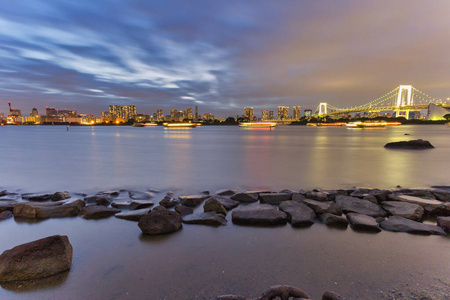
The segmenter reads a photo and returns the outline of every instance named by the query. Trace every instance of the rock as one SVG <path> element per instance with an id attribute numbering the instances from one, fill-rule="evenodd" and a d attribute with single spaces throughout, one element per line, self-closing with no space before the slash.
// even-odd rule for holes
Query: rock
<path id="1" fill-rule="evenodd" d="M 374 189 L 376 190 L 371 190 L 370 195 L 374 196 L 377 200 L 378 203 L 380 203 L 384 201 L 387 201 L 388 197 L 388 195 L 392 193 L 391 191 L 385 190 L 380 190 Z"/>
<path id="2" fill-rule="evenodd" d="M 431 191 L 435 197 L 437 199 L 444 202 L 450 202 L 450 191 L 446 190 L 438 189 L 436 189 Z"/>
<path id="3" fill-rule="evenodd" d="M 380 223 L 381 228 L 388 231 L 401 232 L 415 233 L 420 234 L 427 234 L 446 235 L 442 228 L 429 224 L 425 224 L 411 220 L 398 216 L 391 216 L 386 220 Z"/>
<path id="4" fill-rule="evenodd" d="M 236 201 L 237 201 L 241 203 L 250 203 L 257 202 L 258 200 L 258 193 L 238 193 L 229 198 Z"/>
<path id="5" fill-rule="evenodd" d="M 324 213 L 319 216 L 321 221 L 328 226 L 342 227 L 346 227 L 348 226 L 348 222 L 346 218 L 342 216 L 339 216 L 334 214 L 328 213 Z"/>
<path id="6" fill-rule="evenodd" d="M 315 223 L 316 216 L 313 210 L 305 204 L 290 200 L 291 201 L 284 201 L 279 205 L 279 209 L 284 212 L 289 216 L 289 220 L 292 226 L 294 227 L 309 226 Z"/>
<path id="7" fill-rule="evenodd" d="M 294 194 L 294 192 L 288 189 L 284 189 L 280 191 L 277 193 L 289 194 L 290 195 Z"/>
<path id="8" fill-rule="evenodd" d="M 211 300 L 251 300 L 248 298 L 243 296 L 237 295 L 222 295 L 214 298 L 211 298 Z"/>
<path id="9" fill-rule="evenodd" d="M 23 194 L 22 197 L 24 199 L 31 201 L 41 202 L 50 200 L 52 198 L 53 194 L 36 194 L 33 193 L 29 194 Z"/>
<path id="10" fill-rule="evenodd" d="M 221 214 L 225 216 L 227 215 L 227 211 L 220 201 L 216 200 L 218 199 L 211 198 L 207 200 L 203 206 L 204 212 L 215 212 L 219 214 Z"/>
<path id="11" fill-rule="evenodd" d="M 341 208 L 345 213 L 356 213 L 363 214 L 374 217 L 382 217 L 386 216 L 386 212 L 377 205 L 369 201 L 353 197 L 338 195 L 336 198 L 336 202 Z"/>
<path id="12" fill-rule="evenodd" d="M 372 217 L 367 215 L 356 213 L 347 213 L 347 218 L 351 226 L 354 230 L 363 231 L 376 232 L 380 232 L 381 230 L 378 225 L 377 221 Z"/>
<path id="13" fill-rule="evenodd" d="M 112 207 L 119 209 L 130 209 L 130 204 L 132 204 L 128 201 L 113 201 L 111 204 Z"/>
<path id="14" fill-rule="evenodd" d="M 331 291 L 327 291 L 323 294 L 322 299 L 323 300 L 344 300 L 346 299 L 335 292 Z"/>
<path id="15" fill-rule="evenodd" d="M 437 217 L 437 222 L 438 226 L 439 226 L 443 229 L 448 233 L 450 233 L 450 217 Z"/>
<path id="16" fill-rule="evenodd" d="M 120 192 L 121 191 L 115 190 L 111 190 L 113 191 L 103 191 L 96 194 L 99 195 L 106 195 L 114 198 L 119 196 Z"/>
<path id="17" fill-rule="evenodd" d="M 437 200 L 420 198 L 418 197 L 401 194 L 390 194 L 389 197 L 391 200 L 412 203 L 422 206 L 428 214 L 433 214 L 434 211 L 437 210 L 443 206 L 443 202 Z"/>
<path id="18" fill-rule="evenodd" d="M 354 197 L 361 198 L 361 199 L 368 195 L 371 191 L 370 189 L 362 188 L 358 188 L 357 190 L 349 194 L 351 195 L 348 196 Z"/>
<path id="19" fill-rule="evenodd" d="M 258 300 L 264 300 L 283 299 L 281 300 L 288 299 L 309 299 L 309 297 L 305 292 L 298 288 L 292 286 L 280 285 L 276 285 L 278 286 L 273 286 L 271 287 L 265 292 L 262 295 Z"/>
<path id="20" fill-rule="evenodd" d="M 225 197 L 216 196 L 210 199 L 215 199 L 219 201 L 224 207 L 228 212 L 239 205 L 239 202 Z"/>
<path id="21" fill-rule="evenodd" d="M 332 201 L 328 201 L 322 202 L 314 200 L 308 199 L 306 199 L 302 202 L 304 203 L 314 210 L 314 212 L 318 215 L 326 213 L 329 213 L 337 215 L 342 215 L 342 209 L 336 203 Z"/>
<path id="22" fill-rule="evenodd" d="M 20 203 L 15 206 L 13 212 L 15 217 L 36 218 L 61 218 L 68 217 L 77 216 L 79 212 L 85 205 L 84 201 L 78 199 L 78 200 L 73 201 L 62 204 L 61 203 L 53 202 L 54 205 L 40 205 L 40 203 L 32 203 L 30 202 Z"/>
<path id="23" fill-rule="evenodd" d="M 422 190 L 412 190 L 408 192 L 402 194 L 408 194 L 406 195 L 412 196 L 429 199 L 436 199 L 436 198 L 433 193 L 430 192 L 432 191 L 426 190 L 420 189 Z"/>
<path id="24" fill-rule="evenodd" d="M 292 196 L 292 201 L 301 202 L 302 202 L 306 199 L 305 195 L 298 193 L 293 193 Z"/>
<path id="25" fill-rule="evenodd" d="M 168 209 L 171 208 L 172 208 L 180 204 L 180 200 L 173 198 L 169 195 L 167 195 L 158 203 L 162 206 L 163 206 Z"/>
<path id="26" fill-rule="evenodd" d="M 424 213 L 424 208 L 419 205 L 411 203 L 396 201 L 384 201 L 386 202 L 382 202 L 382 208 L 392 215 L 396 215 L 399 216 L 413 220 L 418 221 L 422 220 Z"/>
<path id="27" fill-rule="evenodd" d="M 145 215 L 151 211 L 151 209 L 149 208 L 143 208 L 145 209 L 132 210 L 134 211 L 120 212 L 115 214 L 114 217 L 121 219 L 123 219 L 133 221 L 138 221 Z"/>
<path id="28" fill-rule="evenodd" d="M 8 219 L 12 217 L 13 217 L 13 213 L 11 211 L 7 210 L 0 213 L 0 220 L 3 220 Z"/>
<path id="29" fill-rule="evenodd" d="M 328 194 L 324 192 L 314 191 L 308 191 L 306 194 L 306 198 L 315 200 L 320 201 L 328 201 Z"/>
<path id="30" fill-rule="evenodd" d="M 14 206 L 21 202 L 13 201 L 2 200 L 1 202 L 0 200 L 0 212 L 7 211 L 13 211 L 14 208 Z"/>
<path id="31" fill-rule="evenodd" d="M 63 236 L 55 235 L 17 246 L 11 249 L 4 251 L 0 256 L 0 281 L 4 282 L 42 278 L 57 274 L 70 269 L 72 263 L 73 249 L 69 241 L 67 236 Z"/>
<path id="32" fill-rule="evenodd" d="M 363 199 L 364 200 L 374 203 L 374 204 L 378 205 L 378 202 L 377 198 L 373 195 L 367 194 L 369 195 L 364 196 Z"/>
<path id="33" fill-rule="evenodd" d="M 0 197 L 0 201 L 16 201 L 20 199 L 20 195 L 16 193 L 11 193 L 7 195 L 5 195 Z"/>
<path id="34" fill-rule="evenodd" d="M 181 204 L 185 206 L 194 207 L 195 207 L 201 204 L 205 199 L 209 198 L 209 196 L 205 195 L 190 195 L 188 196 L 180 196 L 179 199 L 181 200 Z"/>
<path id="35" fill-rule="evenodd" d="M 110 195 L 106 194 L 97 194 L 97 195 L 86 197 L 84 199 L 85 202 L 89 204 L 94 203 L 95 203 L 98 205 L 109 206 L 113 200 L 113 199 Z"/>
<path id="36" fill-rule="evenodd" d="M 130 207 L 128 207 L 132 210 L 135 210 L 140 209 L 152 207 L 154 205 L 153 201 L 143 200 L 134 200 L 130 203 Z"/>
<path id="37" fill-rule="evenodd" d="M 450 216 L 450 202 L 444 202 L 442 206 L 436 209 L 432 212 L 432 215 L 437 216 Z"/>
<path id="38" fill-rule="evenodd" d="M 7 195 L 11 194 L 6 190 L 2 190 L 1 192 L 0 190 L 0 197 L 2 197 L 6 195 Z"/>
<path id="39" fill-rule="evenodd" d="M 404 141 L 403 141 L 387 143 L 384 147 L 386 148 L 397 149 L 402 149 L 421 150 L 434 148 L 429 141 L 425 141 L 421 139 L 416 140 Z"/>
<path id="40" fill-rule="evenodd" d="M 110 217 L 115 214 L 121 212 L 119 209 L 106 207 L 97 205 L 89 205 L 91 206 L 86 206 L 81 210 L 79 214 L 82 218 L 87 219 L 99 219 L 106 218 Z"/>
<path id="41" fill-rule="evenodd" d="M 234 189 L 223 189 L 216 191 L 215 194 L 221 196 L 230 196 L 236 194 L 238 191 Z"/>
<path id="42" fill-rule="evenodd" d="M 182 228 L 182 217 L 178 213 L 164 209 L 158 210 L 153 210 L 149 213 L 145 215 L 139 220 L 138 225 L 144 234 L 151 235 L 156 235 L 170 233 L 177 231 Z"/>
<path id="43" fill-rule="evenodd" d="M 68 192 L 57 192 L 53 194 L 51 198 L 51 201 L 58 201 L 68 199 L 70 198 L 70 196 Z"/>
<path id="44" fill-rule="evenodd" d="M 147 200 L 151 198 L 152 198 L 152 196 L 150 192 L 131 191 L 128 191 L 129 196 L 131 199 L 138 200 Z"/>
<path id="45" fill-rule="evenodd" d="M 267 226 L 275 225 L 279 225 L 286 224 L 288 216 L 284 212 L 280 211 L 275 207 L 271 205 L 262 204 L 253 206 L 240 207 L 232 212 L 232 220 L 234 224 L 243 225 L 269 225 Z"/>
<path id="46" fill-rule="evenodd" d="M 181 205 L 175 207 L 175 211 L 181 215 L 183 217 L 193 213 L 193 208 Z"/>
<path id="47" fill-rule="evenodd" d="M 186 216 L 183 219 L 183 223 L 190 224 L 197 224 L 213 226 L 217 226 L 226 225 L 227 221 L 224 216 L 213 211 L 209 211 L 211 212 L 208 212 L 193 214 Z"/>
<path id="48" fill-rule="evenodd" d="M 284 201 L 291 200 L 292 196 L 290 194 L 280 193 L 263 193 L 259 194 L 260 203 L 267 204 L 278 205 L 282 202 Z"/>

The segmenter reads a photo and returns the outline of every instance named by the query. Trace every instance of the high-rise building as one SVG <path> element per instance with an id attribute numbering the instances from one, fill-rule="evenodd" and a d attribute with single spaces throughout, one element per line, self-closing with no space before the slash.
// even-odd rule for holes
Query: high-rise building
<path id="1" fill-rule="evenodd" d="M 46 107 L 46 116 L 56 116 L 58 115 L 58 111 L 53 107 L 49 108 L 50 107 Z"/>
<path id="2" fill-rule="evenodd" d="M 191 108 L 187 108 L 186 111 L 186 117 L 188 120 L 192 120 L 193 118 L 193 109 Z"/>
<path id="3" fill-rule="evenodd" d="M 267 110 L 262 110 L 262 115 L 261 119 L 264 120 L 268 120 L 269 118 L 269 111 Z"/>
<path id="4" fill-rule="evenodd" d="M 277 115 L 278 120 L 284 120 L 289 119 L 289 107 L 283 106 L 279 106 L 278 109 L 278 117 Z"/>
<path id="5" fill-rule="evenodd" d="M 199 106 L 195 105 L 195 121 L 198 121 L 198 107 Z"/>
<path id="6" fill-rule="evenodd" d="M 253 119 L 253 107 L 247 107 L 249 108 L 244 108 L 244 116 L 243 116 L 245 120 L 250 121 L 254 120 Z"/>
<path id="7" fill-rule="evenodd" d="M 301 111 L 301 107 L 299 106 L 294 106 L 293 109 L 293 117 L 292 115 L 293 120 L 300 120 Z"/>
<path id="8" fill-rule="evenodd" d="M 163 121 L 164 119 L 163 110 L 161 109 L 157 109 L 156 116 L 156 120 L 159 121 Z"/>
<path id="9" fill-rule="evenodd" d="M 128 105 L 123 107 L 124 113 L 124 119 L 128 121 L 134 119 L 136 115 L 136 106 L 134 105 Z"/>
<path id="10" fill-rule="evenodd" d="M 312 110 L 308 108 L 306 109 L 305 109 L 304 113 L 305 117 L 306 117 L 310 118 L 312 115 Z"/>
<path id="11" fill-rule="evenodd" d="M 269 111 L 269 120 L 274 120 L 274 111 Z"/>
<path id="12" fill-rule="evenodd" d="M 63 110 L 59 110 L 58 112 L 58 116 L 63 117 L 77 117 L 77 111 L 75 110 L 71 110 L 65 109 Z"/>
<path id="13" fill-rule="evenodd" d="M 31 117 L 37 117 L 38 116 L 38 112 L 36 108 L 33 108 L 31 113 L 30 116 Z"/>
<path id="14" fill-rule="evenodd" d="M 116 118 L 125 119 L 124 114 L 123 106 L 117 105 L 110 105 L 109 107 L 109 111 L 110 115 Z"/>

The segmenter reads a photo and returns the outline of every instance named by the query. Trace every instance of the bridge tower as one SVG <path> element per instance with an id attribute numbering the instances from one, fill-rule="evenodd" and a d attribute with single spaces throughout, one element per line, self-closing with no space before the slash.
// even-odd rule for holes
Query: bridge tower
<path id="1" fill-rule="evenodd" d="M 319 106 L 319 116 L 323 115 L 328 113 L 327 104 L 328 103 L 320 103 Z"/>
<path id="2" fill-rule="evenodd" d="M 399 88 L 396 105 L 397 108 L 396 113 L 396 117 L 399 117 L 401 112 L 405 112 L 405 118 L 409 120 L 409 110 L 402 110 L 401 108 L 404 106 L 409 106 L 413 105 L 412 89 L 412 85 L 400 85 Z"/>

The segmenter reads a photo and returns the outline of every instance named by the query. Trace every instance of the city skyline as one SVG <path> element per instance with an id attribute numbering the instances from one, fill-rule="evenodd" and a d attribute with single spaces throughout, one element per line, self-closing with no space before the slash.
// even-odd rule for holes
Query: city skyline
<path id="1" fill-rule="evenodd" d="M 450 21 L 446 15 L 450 8 L 449 1 L 418 2 L 402 1 L 344 1 L 337 3 L 328 1 L 294 2 L 284 5 L 268 1 L 258 2 L 258 6 L 239 1 L 228 1 L 224 3 L 197 1 L 190 3 L 179 1 L 166 1 L 162 3 L 129 2 L 121 3 L 77 1 L 72 3 L 20 0 L 0 6 L 0 112 L 8 113 L 8 101 L 25 111 L 44 106 L 75 108 L 82 113 L 102 112 L 109 105 L 135 105 L 144 114 L 151 114 L 158 109 L 182 109 L 199 105 L 203 111 L 213 112 L 219 117 L 240 115 L 245 107 L 253 107 L 256 112 L 275 109 L 279 106 L 310 108 L 314 110 L 318 103 L 327 102 L 336 106 L 350 106 L 368 102 L 381 96 L 384 92 L 402 84 L 411 84 L 438 99 L 450 99 L 450 40 L 443 38 L 450 30 Z"/>

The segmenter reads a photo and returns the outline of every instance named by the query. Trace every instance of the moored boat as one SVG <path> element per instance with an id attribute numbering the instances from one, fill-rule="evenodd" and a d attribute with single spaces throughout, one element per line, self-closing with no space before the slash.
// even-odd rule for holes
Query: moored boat
<path id="1" fill-rule="evenodd" d="M 163 126 L 169 128 L 193 128 L 202 125 L 199 123 L 163 123 Z"/>
<path id="2" fill-rule="evenodd" d="M 143 123 L 143 126 L 146 127 L 158 126 L 158 124 L 156 123 Z"/>

